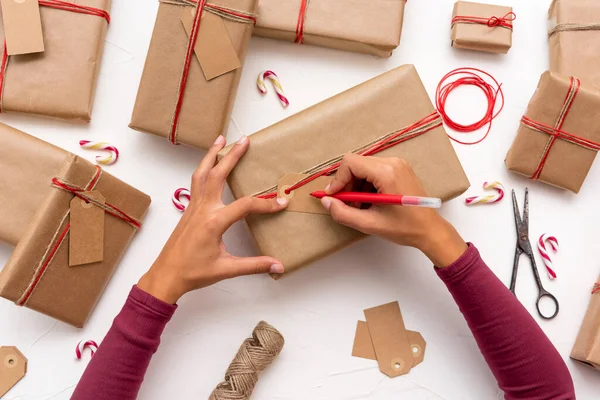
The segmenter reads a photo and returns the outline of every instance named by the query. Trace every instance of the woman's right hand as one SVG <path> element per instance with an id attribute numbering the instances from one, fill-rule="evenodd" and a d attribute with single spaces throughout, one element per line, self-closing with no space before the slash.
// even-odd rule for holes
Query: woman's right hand
<path id="1" fill-rule="evenodd" d="M 367 209 L 353 207 L 331 197 L 323 197 L 322 203 L 335 221 L 368 234 L 379 236 L 398 244 L 419 248 L 437 267 L 446 267 L 458 259 L 466 251 L 467 245 L 451 224 L 442 218 L 436 210 L 424 208 L 383 205 L 373 205 Z M 379 193 L 419 196 L 428 196 L 411 167 L 406 161 L 396 158 L 366 157 L 350 153 L 345 156 L 332 182 L 326 189 L 326 194 L 334 194 L 342 190 L 355 187 L 358 181 L 365 181 L 373 185 Z"/>

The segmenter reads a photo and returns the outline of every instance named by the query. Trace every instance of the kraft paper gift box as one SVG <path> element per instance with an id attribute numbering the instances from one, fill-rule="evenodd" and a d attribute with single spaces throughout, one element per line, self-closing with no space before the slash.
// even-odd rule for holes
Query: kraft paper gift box
<path id="1" fill-rule="evenodd" d="M 406 65 L 390 71 L 301 112 L 250 136 L 250 148 L 227 179 L 235 198 L 252 195 L 271 196 L 279 182 L 281 190 L 300 180 L 295 175 L 322 171 L 319 166 L 326 166 L 340 160 L 342 155 L 348 152 L 358 152 L 383 142 L 394 145 L 373 155 L 384 157 L 399 157 L 409 162 L 429 195 L 449 200 L 465 192 L 470 184 L 414 66 Z M 362 238 L 363 234 L 333 222 L 318 200 L 309 198 L 310 190 L 323 190 L 326 184 L 316 180 L 294 192 L 287 210 L 273 215 L 250 215 L 245 220 L 262 254 L 272 256 L 282 261 L 288 273 L 341 249 Z M 298 205 L 305 212 L 293 211 Z M 227 152 L 227 148 L 221 152 L 221 157 Z M 322 180 L 332 179 L 321 176 Z"/>
<path id="2" fill-rule="evenodd" d="M 600 90 L 575 78 L 548 71 L 542 74 L 537 88 L 522 119 L 515 139 L 506 157 L 505 163 L 509 170 L 542 182 L 577 193 L 579 192 L 600 148 Z"/>
<path id="3" fill-rule="evenodd" d="M 576 76 L 586 83 L 600 86 L 600 70 L 597 66 L 600 62 L 600 2 L 593 0 L 554 0 L 549 9 L 548 33 L 550 54 L 550 70 L 568 75 Z"/>
<path id="4" fill-rule="evenodd" d="M 592 296 L 578 335 L 570 356 L 573 359 L 600 370 L 600 277 L 592 292 Z"/>
<path id="5" fill-rule="evenodd" d="M 486 52 L 506 54 L 512 45 L 513 16 L 511 7 L 500 6 L 463 1 L 459 1 L 454 4 L 453 18 L 451 22 L 451 43 L 452 47 Z"/>
<path id="6" fill-rule="evenodd" d="M 40 9 L 44 46 L 44 52 L 7 56 L 7 46 L 2 47 L 0 74 L 0 111 L 25 113 L 67 120 L 90 121 L 96 85 L 101 63 L 111 4 L 111 0 L 82 0 L 66 9 L 51 5 L 58 2 L 40 1 Z M 95 8 L 100 15 L 77 12 L 79 6 Z M 4 21 L 0 17 L 0 43 L 5 43 Z"/>
<path id="7" fill-rule="evenodd" d="M 384 57 L 389 57 L 400 42 L 406 0 L 259 0 L 258 19 L 253 35 L 298 43 L 309 44 Z"/>
<path id="8" fill-rule="evenodd" d="M 164 137 L 175 144 L 180 143 L 206 149 L 212 145 L 217 137 L 226 133 L 235 99 L 249 40 L 253 29 L 258 0 L 215 0 L 205 5 L 200 21 L 194 57 L 187 57 L 186 52 L 191 43 L 182 19 L 188 18 L 188 28 L 194 23 L 197 9 L 195 2 L 183 0 L 160 0 L 160 5 L 130 125 L 132 129 Z M 189 72 L 185 73 L 185 62 L 189 60 Z"/>
<path id="9" fill-rule="evenodd" d="M 81 328 L 88 319 L 110 278 L 149 208 L 150 198 L 146 195 L 77 156 L 59 150 L 21 132 L 11 131 L 11 142 L 19 142 L 23 147 L 15 149 L 24 151 L 27 144 L 31 145 L 29 153 L 18 159 L 0 159 L 0 186 L 8 188 L 0 193 L 0 213 L 3 217 L 10 211 L 21 212 L 17 222 L 25 225 L 26 229 L 10 225 L 6 228 L 4 221 L 0 230 L 6 237 L 19 239 L 15 249 L 0 275 L 0 296 L 16 303 Z M 96 219 L 90 221 L 81 217 L 81 210 L 93 212 Z M 48 168 L 42 177 L 38 176 L 42 164 Z M 18 177 L 6 176 L 12 172 L 21 169 Z M 35 211 L 30 199 L 35 199 L 38 203 Z M 14 197 L 16 201 L 4 202 L 8 196 Z M 18 209 L 19 200 L 25 205 L 23 210 Z M 4 126 L 0 126 L 3 137 L 7 131 Z M 4 167 L 17 162 L 17 166 Z"/>

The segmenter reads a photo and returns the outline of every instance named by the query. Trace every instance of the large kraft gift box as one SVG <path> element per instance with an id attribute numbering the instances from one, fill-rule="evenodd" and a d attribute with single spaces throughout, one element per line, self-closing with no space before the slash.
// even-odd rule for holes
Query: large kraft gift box
<path id="1" fill-rule="evenodd" d="M 592 292 L 592 296 L 573 348 L 570 357 L 585 364 L 600 370 L 600 277 Z"/>
<path id="2" fill-rule="evenodd" d="M 33 143 L 38 140 L 20 132 L 20 137 L 12 140 L 36 145 L 36 153 L 31 152 L 17 162 L 21 171 L 19 183 L 4 176 L 16 168 L 0 169 L 0 182 L 12 184 L 9 190 L 13 197 L 24 201 L 33 196 L 39 203 L 36 211 L 29 209 L 23 211 L 22 222 L 29 218 L 24 233 L 19 227 L 11 234 L 21 237 L 15 249 L 0 275 L 0 296 L 16 303 L 45 314 L 77 327 L 82 327 L 88 319 L 116 267 L 141 223 L 150 205 L 149 197 L 90 163 L 71 154 L 58 152 L 54 147 Z M 77 242 L 83 252 L 102 251 L 101 261 L 73 265 L 74 228 L 73 207 L 80 206 L 84 208 L 106 211 L 100 213 L 103 230 L 99 241 L 81 243 L 81 239 Z M 36 176 L 40 171 L 35 159 L 43 159 L 50 171 L 46 172 L 42 181 Z M 91 201 L 99 194 L 105 198 L 104 204 Z M 82 198 L 88 200 L 87 207 L 83 203 Z M 7 206 L 14 209 L 15 203 Z M 6 161 L 1 158 L 0 166 Z M 29 184 L 30 179 L 37 185 Z M 2 203 L 3 216 L 5 211 Z"/>
<path id="3" fill-rule="evenodd" d="M 384 157 L 401 157 L 410 163 L 429 195 L 449 200 L 463 193 L 469 186 L 469 182 L 414 66 L 406 65 L 390 71 L 288 118 L 251 136 L 249 149 L 229 176 L 228 181 L 235 198 L 271 192 L 281 179 L 288 174 L 305 173 L 320 165 L 331 165 L 331 161 L 339 161 L 345 152 L 353 152 L 399 134 L 398 143 L 374 155 Z M 297 200 L 292 196 L 288 210 L 272 215 L 250 215 L 246 221 L 261 253 L 282 260 L 286 274 L 347 246 L 365 236 L 361 233 L 338 224 L 323 210 L 318 200 L 312 200 L 317 213 L 289 211 Z M 228 148 L 220 152 L 223 157 Z M 305 192 L 304 199 L 310 198 Z"/>
<path id="4" fill-rule="evenodd" d="M 207 80 L 207 71 L 201 67 L 196 54 L 192 57 L 187 75 L 184 68 L 187 60 L 186 53 L 191 41 L 181 20 L 187 15 L 196 15 L 197 2 L 182 0 L 160 0 L 158 13 L 130 125 L 132 129 L 165 137 L 174 144 L 181 143 L 205 149 L 209 148 L 218 136 L 226 133 L 242 72 L 242 67 L 253 28 L 258 0 L 213 0 L 204 7 L 196 44 L 196 53 L 200 45 L 210 54 L 204 54 L 204 60 L 225 58 L 224 48 L 234 51 L 239 61 L 239 67 Z M 225 45 L 209 48 L 214 42 L 213 29 L 209 32 L 202 31 L 208 27 L 206 19 L 215 17 L 223 21 L 226 31 L 218 36 L 220 42 L 225 40 Z M 239 14 L 244 18 L 235 18 Z"/>
<path id="5" fill-rule="evenodd" d="M 548 71 L 543 73 L 536 90 L 521 121 L 516 137 L 506 157 L 505 163 L 509 170 L 539 181 L 578 193 L 592 165 L 600 146 L 600 91 L 591 85 L 580 81 L 579 79 Z"/>
<path id="6" fill-rule="evenodd" d="M 403 23 L 406 0 L 259 0 L 258 22 L 252 35 L 299 43 L 309 44 L 384 57 L 389 57 L 399 45 Z"/>
<path id="7" fill-rule="evenodd" d="M 512 45 L 513 21 L 514 19 L 511 7 L 493 5 L 463 1 L 459 1 L 454 4 L 453 17 L 451 24 L 451 43 L 452 47 L 486 52 L 506 54 Z"/>
<path id="8" fill-rule="evenodd" d="M 580 78 L 585 83 L 600 86 L 600 70 L 597 66 L 600 62 L 600 3 L 596 0 L 554 0 L 549 9 L 549 30 L 550 70 Z"/>
<path id="9" fill-rule="evenodd" d="M 0 112 L 19 112 L 61 119 L 88 122 L 91 116 L 96 84 L 100 68 L 108 24 L 111 0 L 81 0 L 65 9 L 64 2 L 51 1 L 40 1 L 40 9 L 45 51 L 38 53 L 6 56 L 6 46 L 0 47 L 2 51 L 0 75 Z M 0 43 L 5 43 L 4 24 L 0 17 Z M 92 11 L 85 9 L 85 13 L 81 13 L 82 7 L 92 7 Z"/>

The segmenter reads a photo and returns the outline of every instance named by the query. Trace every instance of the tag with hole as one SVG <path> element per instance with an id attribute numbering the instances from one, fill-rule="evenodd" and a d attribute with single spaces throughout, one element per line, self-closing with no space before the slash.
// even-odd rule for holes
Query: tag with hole
<path id="1" fill-rule="evenodd" d="M 208 81 L 242 67 L 238 56 L 222 18 L 210 12 L 205 11 L 202 15 L 200 25 L 194 50 L 197 59 L 205 76 Z M 189 38 L 193 26 L 196 8 L 189 8 L 185 7 L 181 21 Z"/>
<path id="2" fill-rule="evenodd" d="M 317 214 L 330 214 L 322 205 L 320 200 L 311 196 L 310 193 L 316 191 L 323 191 L 333 179 L 333 176 L 322 176 L 292 191 L 288 195 L 286 192 L 287 189 L 307 176 L 303 174 L 286 174 L 278 181 L 278 197 L 289 199 L 289 204 L 285 210 L 286 212 L 290 211 Z"/>
<path id="3" fill-rule="evenodd" d="M 17 55 L 44 52 L 44 45 L 40 13 L 38 0 L 0 0 L 2 11 L 6 44 L 8 55 Z"/>
<path id="4" fill-rule="evenodd" d="M 104 233 L 105 211 L 101 208 L 78 197 L 74 197 L 70 204 L 69 266 L 75 266 L 99 262 L 103 260 L 104 242 Z M 83 193 L 103 204 L 105 203 L 105 198 L 97 191 Z"/>
<path id="5" fill-rule="evenodd" d="M 394 377 L 406 374 L 412 369 L 413 363 L 413 354 L 408 336 L 400 310 L 398 302 L 393 302 L 380 306 L 365 310 L 364 311 L 369 332 L 379 367 L 380 371 L 390 377 Z"/>
<path id="6" fill-rule="evenodd" d="M 2 346 L 0 349 L 0 399 L 15 385 L 24 377 L 27 371 L 27 359 L 15 346 Z"/>

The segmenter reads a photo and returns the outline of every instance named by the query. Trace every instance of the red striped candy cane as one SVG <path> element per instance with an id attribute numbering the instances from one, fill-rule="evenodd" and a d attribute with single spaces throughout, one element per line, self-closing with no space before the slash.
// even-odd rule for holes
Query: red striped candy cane
<path id="1" fill-rule="evenodd" d="M 172 199 L 172 201 L 176 209 L 182 212 L 184 212 L 186 209 L 188 205 L 191 198 L 191 195 L 189 190 L 184 188 L 178 188 L 174 193 Z M 186 203 L 182 202 L 182 199 L 186 199 L 187 201 Z"/>
<path id="2" fill-rule="evenodd" d="M 86 149 L 106 151 L 108 154 L 101 156 L 96 156 L 96 161 L 100 164 L 109 165 L 113 164 L 117 161 L 119 157 L 119 153 L 118 149 L 114 146 L 106 142 L 94 142 L 86 140 L 81 140 L 79 143 L 82 148 Z"/>
<path id="3" fill-rule="evenodd" d="M 556 275 L 552 261 L 545 244 L 549 244 L 552 250 L 556 253 L 559 248 L 558 240 L 554 236 L 550 236 L 546 234 L 540 236 L 538 243 L 538 249 L 541 255 L 550 279 L 556 279 Z"/>
<path id="4" fill-rule="evenodd" d="M 98 345 L 95 341 L 91 340 L 85 341 L 81 340 L 77 345 L 75 350 L 76 352 L 76 357 L 79 361 L 82 357 L 83 353 L 86 348 L 89 348 L 91 352 L 91 357 L 93 357 L 95 353 L 98 349 Z"/>
<path id="5" fill-rule="evenodd" d="M 284 92 L 279 79 L 277 75 L 272 71 L 268 70 L 260 73 L 257 79 L 257 86 L 261 94 L 267 94 L 267 88 L 265 82 L 266 79 L 269 79 L 272 83 L 275 90 L 278 98 L 283 106 L 283 107 L 287 107 L 289 104 L 289 100 L 285 97 Z"/>

